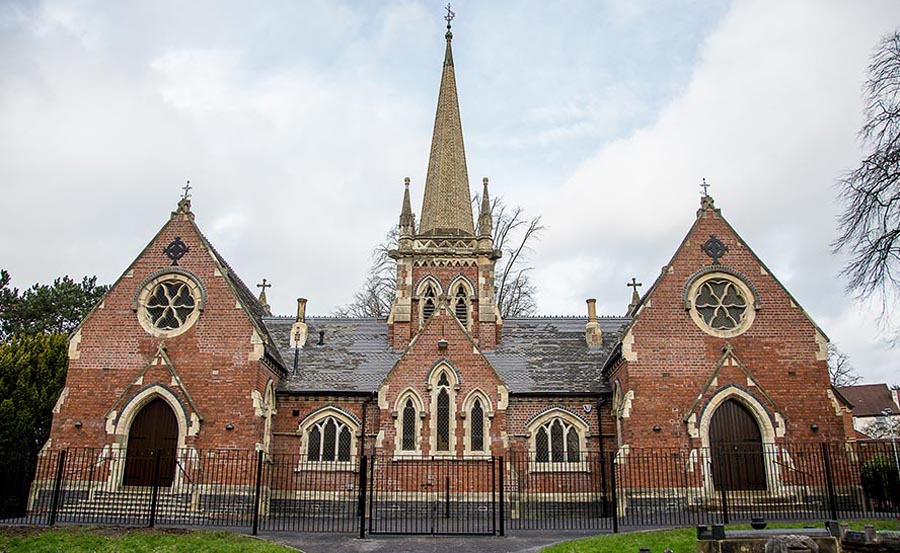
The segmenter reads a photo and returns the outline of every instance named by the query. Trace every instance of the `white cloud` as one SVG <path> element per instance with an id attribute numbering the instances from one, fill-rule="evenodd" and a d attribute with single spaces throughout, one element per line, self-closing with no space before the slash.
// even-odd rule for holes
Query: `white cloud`
<path id="1" fill-rule="evenodd" d="M 276 311 L 291 313 L 296 296 L 309 297 L 312 313 L 326 313 L 350 299 L 365 275 L 371 249 L 397 219 L 404 175 L 412 177 L 415 206 L 422 191 L 444 44 L 440 9 L 423 1 L 364 3 L 333 1 L 248 5 L 242 2 L 161 2 L 150 3 L 24 2 L 0 6 L 0 184 L 2 188 L 0 257 L 19 287 L 61 275 L 97 274 L 102 282 L 112 282 L 167 219 L 187 178 L 193 182 L 196 220 L 248 285 L 264 277 L 276 285 L 267 294 Z M 621 314 L 630 297 L 625 282 L 634 274 L 648 286 L 692 223 L 700 178 L 706 176 L 725 215 L 856 363 L 887 366 L 891 354 L 879 340 L 864 343 L 846 327 L 851 303 L 840 295 L 839 261 L 827 253 L 836 211 L 831 186 L 837 174 L 855 163 L 860 83 L 871 47 L 900 15 L 895 3 L 723 3 L 716 0 L 658 4 L 567 0 L 558 4 L 526 0 L 515 5 L 460 0 L 454 25 L 454 49 L 470 176 L 491 175 L 492 192 L 545 217 L 549 227 L 533 260 L 544 312 L 583 313 L 585 297 L 598 296 L 601 312 Z"/>
<path id="2" fill-rule="evenodd" d="M 828 332 L 855 358 L 863 374 L 883 374 L 886 358 L 896 357 L 879 337 L 860 343 L 846 319 L 834 316 L 856 309 L 842 293 L 837 274 L 841 261 L 828 253 L 836 214 L 833 185 L 840 173 L 857 163 L 856 133 L 861 113 L 860 87 L 870 51 L 882 33 L 890 31 L 900 12 L 897 4 L 793 3 L 738 2 L 705 42 L 685 92 L 671 100 L 653 123 L 627 137 L 604 144 L 567 179 L 545 208 L 545 219 L 551 227 L 535 259 L 542 306 L 555 305 L 580 313 L 585 297 L 599 295 L 600 310 L 619 313 L 630 294 L 624 284 L 634 273 L 647 284 L 655 279 L 661 265 L 666 263 L 690 225 L 698 205 L 699 181 L 705 176 L 713 185 L 710 191 L 727 218 L 817 320 L 844 321 Z M 573 271 L 572 260 L 589 256 L 609 265 L 589 282 Z M 585 259 L 579 270 L 598 265 Z"/>

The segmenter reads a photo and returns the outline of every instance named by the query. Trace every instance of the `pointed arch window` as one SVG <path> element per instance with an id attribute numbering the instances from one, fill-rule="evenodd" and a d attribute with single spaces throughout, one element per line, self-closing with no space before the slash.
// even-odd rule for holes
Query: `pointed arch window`
<path id="1" fill-rule="evenodd" d="M 428 388 L 430 392 L 430 414 L 429 437 L 430 451 L 432 455 L 453 455 L 457 449 L 457 438 L 456 433 L 458 421 L 457 402 L 457 393 L 459 389 L 459 376 L 452 367 L 444 362 L 433 368 L 428 378 Z"/>
<path id="2" fill-rule="evenodd" d="M 442 372 L 438 382 L 439 390 L 437 396 L 437 429 L 436 451 L 450 451 L 450 403 L 449 382 L 447 378 L 446 372 Z"/>
<path id="3" fill-rule="evenodd" d="M 434 313 L 436 305 L 436 293 L 433 285 L 429 283 L 426 288 L 423 297 L 422 317 L 423 323 L 430 319 Z"/>
<path id="4" fill-rule="evenodd" d="M 408 398 L 403 409 L 402 420 L 402 426 L 401 449 L 404 451 L 416 451 L 416 437 L 417 415 L 416 409 L 411 398 Z"/>
<path id="5" fill-rule="evenodd" d="M 532 439 L 534 470 L 586 470 L 586 465 L 582 459 L 587 426 L 575 417 L 560 410 L 556 410 L 536 419 L 529 427 L 532 435 Z"/>
<path id="6" fill-rule="evenodd" d="M 481 452 L 485 451 L 484 442 L 484 411 L 482 407 L 480 398 L 476 398 L 472 405 L 470 421 L 471 421 L 471 450 Z"/>
<path id="7" fill-rule="evenodd" d="M 457 287 L 454 299 L 455 302 L 454 307 L 454 311 L 455 315 L 462 325 L 467 327 L 469 316 L 469 303 L 467 289 L 461 282 Z"/>
<path id="8" fill-rule="evenodd" d="M 333 416 L 327 416 L 309 425 L 306 432 L 307 444 L 307 462 L 351 462 L 351 457 L 353 436 L 349 425 Z"/>

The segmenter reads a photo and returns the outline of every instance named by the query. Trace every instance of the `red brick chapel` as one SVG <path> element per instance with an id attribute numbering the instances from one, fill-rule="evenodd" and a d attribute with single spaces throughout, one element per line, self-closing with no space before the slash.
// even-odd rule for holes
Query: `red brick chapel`
<path id="1" fill-rule="evenodd" d="M 350 463 L 359 456 L 375 454 L 398 460 L 443 457 L 457 459 L 516 454 L 529 454 L 536 466 L 564 468 L 589 450 L 625 455 L 639 448 L 664 447 L 688 449 L 700 457 L 717 443 L 733 441 L 778 445 L 787 441 L 851 440 L 850 405 L 830 386 L 826 360 L 828 338 L 729 223 L 709 195 L 703 195 L 698 211 L 683 214 L 687 233 L 652 284 L 619 316 L 597 316 L 594 299 L 587 300 L 586 316 L 502 319 L 495 303 L 494 267 L 501 253 L 494 247 L 488 180 L 481 182 L 482 205 L 473 214 L 451 46 L 452 35 L 448 30 L 429 161 L 418 219 L 411 209 L 409 178 L 401 201 L 398 247 L 389 253 L 397 264 L 396 297 L 387 320 L 306 316 L 306 299 L 299 299 L 296 316 L 272 316 L 263 294 L 253 294 L 201 231 L 202 209 L 195 215 L 187 195 L 70 338 L 67 384 L 56 406 L 48 448 L 89 447 L 126 457 L 132 449 L 164 449 L 195 454 L 215 448 L 299 454 L 309 462 Z M 116 477 L 129 482 L 127 462 Z"/>

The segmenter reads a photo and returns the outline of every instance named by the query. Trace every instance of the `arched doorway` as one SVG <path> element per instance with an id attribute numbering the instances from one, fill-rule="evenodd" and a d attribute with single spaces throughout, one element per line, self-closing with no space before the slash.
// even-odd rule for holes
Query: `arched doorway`
<path id="1" fill-rule="evenodd" d="M 751 412 L 741 403 L 733 399 L 728 399 L 718 407 L 712 417 L 709 430 L 709 441 L 711 453 L 713 481 L 718 490 L 725 486 L 728 490 L 763 490 L 767 488 L 762 438 L 759 426 Z"/>
<path id="2" fill-rule="evenodd" d="M 153 484 L 158 462 L 158 481 L 160 486 L 171 486 L 175 476 L 178 435 L 178 426 L 175 414 L 167 402 L 158 396 L 145 405 L 134 418 L 129 433 L 123 482 L 127 486 L 148 486 Z M 155 459 L 159 454 L 159 460 Z"/>

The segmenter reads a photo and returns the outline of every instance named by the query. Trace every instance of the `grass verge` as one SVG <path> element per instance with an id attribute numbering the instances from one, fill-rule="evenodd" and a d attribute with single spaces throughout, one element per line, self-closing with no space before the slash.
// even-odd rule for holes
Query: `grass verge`
<path id="1" fill-rule="evenodd" d="M 609 553 L 636 552 L 641 548 L 648 548 L 655 553 L 661 553 L 668 547 L 676 553 L 697 553 L 696 529 L 692 528 L 680 528 L 671 530 L 643 531 L 620 534 L 609 534 L 557 544 L 543 549 L 541 553 Z M 898 530 L 898 521 L 893 519 L 864 519 L 848 521 L 851 529 L 861 530 L 869 523 L 879 530 Z M 812 526 L 807 523 L 770 523 L 767 528 L 802 528 Z M 750 525 L 728 525 L 726 529 L 750 529 Z"/>
<path id="2" fill-rule="evenodd" d="M 172 553 L 210 551 L 229 553 L 287 553 L 295 550 L 268 542 L 222 531 L 194 531 L 178 529 L 159 529 L 108 527 L 59 527 L 51 529 L 32 527 L 0 527 L 0 552 L 31 553 L 71 552 L 130 553 Z"/>

